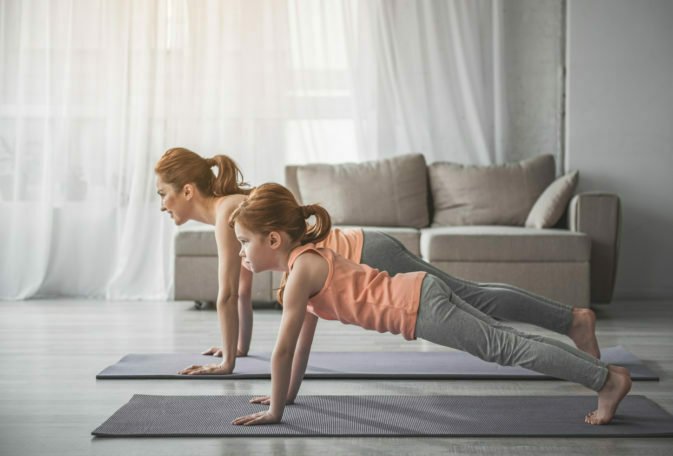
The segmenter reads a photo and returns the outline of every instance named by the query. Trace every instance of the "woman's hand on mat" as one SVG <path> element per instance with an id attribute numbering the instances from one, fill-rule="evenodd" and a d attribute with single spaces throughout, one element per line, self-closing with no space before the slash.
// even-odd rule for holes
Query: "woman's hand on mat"
<path id="1" fill-rule="evenodd" d="M 217 357 L 221 357 L 223 356 L 221 348 L 213 346 L 207 350 L 201 353 L 203 355 L 209 355 Z M 237 349 L 236 357 L 246 357 L 247 355 L 247 351 L 241 350 L 241 348 Z"/>
<path id="2" fill-rule="evenodd" d="M 203 365 L 193 365 L 186 368 L 178 372 L 178 374 L 189 375 L 198 375 L 231 374 L 233 369 L 229 366 L 218 363 L 213 364 Z"/>
<path id="3" fill-rule="evenodd" d="M 269 411 L 265 411 L 237 418 L 231 422 L 235 425 L 246 425 L 273 424 L 278 423 L 281 421 L 280 417 L 276 417 L 271 415 Z"/>
<path id="4" fill-rule="evenodd" d="M 222 357 L 222 348 L 213 346 L 214 347 L 211 347 L 207 350 L 201 353 L 203 355 L 210 355 L 218 357 Z"/>
<path id="5" fill-rule="evenodd" d="M 271 403 L 271 397 L 269 396 L 263 396 L 259 397 L 255 397 L 248 402 L 257 404 L 270 405 Z M 287 400 L 286 401 L 286 405 L 289 404 L 293 404 L 295 400 L 291 400 L 289 399 Z"/>

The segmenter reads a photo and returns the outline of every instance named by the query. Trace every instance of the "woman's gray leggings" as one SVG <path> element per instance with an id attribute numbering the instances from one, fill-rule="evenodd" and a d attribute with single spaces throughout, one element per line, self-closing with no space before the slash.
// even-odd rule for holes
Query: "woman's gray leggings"
<path id="1" fill-rule="evenodd" d="M 387 271 L 391 276 L 403 272 L 424 271 L 440 279 L 464 302 L 490 316 L 502 320 L 529 323 L 566 335 L 572 322 L 572 307 L 529 292 L 510 285 L 476 283 L 454 277 L 442 271 L 408 251 L 400 241 L 384 233 L 373 231 L 365 231 L 361 262 L 377 269 Z"/>
<path id="2" fill-rule="evenodd" d="M 527 334 L 506 326 L 478 310 L 463 300 L 440 278 L 427 274 L 423 281 L 415 333 L 416 337 L 435 343 L 467 352 L 483 360 L 506 366 L 520 366 L 555 377 L 575 382 L 597 391 L 603 387 L 608 375 L 608 366 L 594 357 L 564 343 L 543 336 Z"/>

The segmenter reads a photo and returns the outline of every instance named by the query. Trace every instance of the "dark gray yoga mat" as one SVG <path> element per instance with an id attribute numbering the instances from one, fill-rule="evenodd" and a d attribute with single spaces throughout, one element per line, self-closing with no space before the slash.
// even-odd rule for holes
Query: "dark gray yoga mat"
<path id="1" fill-rule="evenodd" d="M 231 425 L 231 421 L 237 417 L 267 409 L 267 406 L 248 403 L 250 396 L 170 396 L 134 395 L 131 399 L 91 434 L 101 437 L 115 437 L 262 436 L 523 436 L 622 437 L 673 436 L 673 416 L 644 396 L 628 396 L 623 400 L 613 421 L 609 425 L 595 426 L 584 423 L 584 415 L 596 406 L 596 396 L 299 396 L 297 403 L 286 406 L 282 423 L 274 425 L 244 426 Z"/>
<path id="2" fill-rule="evenodd" d="M 542 374 L 519 367 L 508 367 L 486 362 L 463 352 L 454 351 L 450 352 L 311 352 L 305 378 L 336 379 L 340 378 L 363 379 L 523 379 L 537 380 L 551 378 Z M 270 354 L 266 353 L 237 358 L 235 372 L 229 375 L 207 375 L 189 376 L 176 373 L 190 365 L 200 365 L 220 362 L 221 358 L 201 355 L 172 353 L 168 354 L 130 354 L 98 374 L 96 379 L 270 379 Z M 602 349 L 602 359 L 608 363 L 621 365 L 629 369 L 633 380 L 658 380 L 658 376 L 643 364 L 638 358 L 621 346 Z"/>

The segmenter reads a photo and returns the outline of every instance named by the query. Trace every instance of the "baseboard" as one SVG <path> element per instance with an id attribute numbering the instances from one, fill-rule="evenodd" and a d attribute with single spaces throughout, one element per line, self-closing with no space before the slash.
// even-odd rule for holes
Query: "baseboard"
<path id="1" fill-rule="evenodd" d="M 635 300 L 639 299 L 646 300 L 662 300 L 673 299 L 673 288 L 669 287 L 664 287 L 660 288 L 632 289 L 616 289 L 614 295 L 613 300 Z"/>

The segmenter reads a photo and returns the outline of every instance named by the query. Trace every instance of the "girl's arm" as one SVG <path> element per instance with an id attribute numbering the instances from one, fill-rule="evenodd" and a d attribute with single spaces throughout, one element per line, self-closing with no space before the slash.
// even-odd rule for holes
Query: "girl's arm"
<path id="1" fill-rule="evenodd" d="M 228 374 L 234 371 L 239 328 L 238 313 L 238 291 L 241 262 L 239 255 L 240 246 L 233 229 L 228 224 L 229 215 L 233 212 L 234 205 L 222 209 L 218 209 L 215 225 L 215 235 L 218 252 L 218 285 L 217 312 L 222 338 L 222 362 L 218 364 L 212 364 L 204 366 L 193 365 L 179 372 L 181 374 Z"/>
<path id="2" fill-rule="evenodd" d="M 248 425 L 254 424 L 277 423 L 281 421 L 289 390 L 294 355 L 302 328 L 304 324 L 307 304 L 310 296 L 320 291 L 326 279 L 327 273 L 327 264 L 323 258 L 313 254 L 302 254 L 296 261 L 287 281 L 284 292 L 282 318 L 278 337 L 274 351 L 271 358 L 271 369 L 272 387 L 270 408 L 266 411 L 238 418 L 232 423 Z"/>
<path id="3" fill-rule="evenodd" d="M 318 317 L 306 311 L 301 330 L 296 347 L 292 366 L 290 383 L 286 399 L 286 404 L 290 404 L 294 403 L 304 377 L 318 320 Z M 271 403 L 271 396 L 262 396 L 253 399 L 249 402 L 267 405 Z"/>
<path id="4" fill-rule="evenodd" d="M 289 279 L 285 289 L 284 300 L 284 305 L 279 334 L 271 359 L 271 369 L 272 381 L 271 402 L 269 411 L 270 415 L 280 421 L 282 417 L 287 398 L 291 376 L 294 353 L 303 323 L 310 292 L 305 284 L 298 284 L 296 280 L 290 289 Z"/>
<path id="5" fill-rule="evenodd" d="M 306 312 L 296 349 L 292 369 L 290 385 L 287 395 L 287 403 L 293 403 L 298 393 L 305 373 L 318 320 L 318 317 L 313 314 Z"/>

